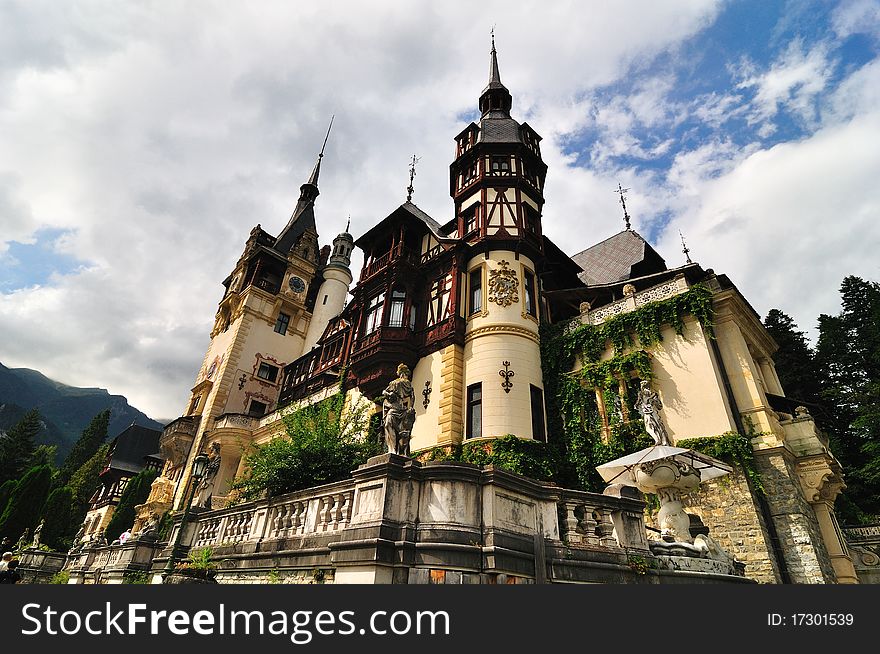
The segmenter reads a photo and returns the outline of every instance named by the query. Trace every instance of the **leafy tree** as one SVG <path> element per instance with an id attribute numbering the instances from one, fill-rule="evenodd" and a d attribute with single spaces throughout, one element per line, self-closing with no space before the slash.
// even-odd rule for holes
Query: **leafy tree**
<path id="1" fill-rule="evenodd" d="M 272 496 L 348 478 L 352 470 L 372 456 L 381 453 L 381 447 L 375 439 L 365 437 L 369 420 L 369 402 L 364 401 L 355 406 L 346 406 L 344 393 L 339 392 L 325 400 L 299 409 L 284 416 L 286 435 L 272 440 L 246 455 L 247 473 L 233 481 L 232 488 L 240 500 L 257 499 L 267 493 Z"/>
<path id="2" fill-rule="evenodd" d="M 49 495 L 41 517 L 45 522 L 41 540 L 47 545 L 57 551 L 66 551 L 71 545 L 76 526 L 71 523 L 74 511 L 74 494 L 69 486 L 54 489 Z"/>
<path id="3" fill-rule="evenodd" d="M 96 415 L 84 430 L 64 461 L 55 480 L 55 486 L 59 487 L 68 484 L 73 476 L 85 463 L 91 459 L 106 440 L 110 414 L 111 410 L 107 409 Z"/>
<path id="4" fill-rule="evenodd" d="M 9 429 L 5 437 L 0 440 L 0 483 L 13 479 L 18 479 L 28 468 L 36 449 L 35 439 L 41 427 L 41 415 L 37 409 L 32 409 L 16 424 Z"/>
<path id="5" fill-rule="evenodd" d="M 833 407 L 829 430 L 833 450 L 845 468 L 847 486 L 839 511 L 845 521 L 873 521 L 880 515 L 880 284 L 849 275 L 841 284 L 842 311 L 836 316 L 823 315 L 819 317 L 820 336 L 817 347 L 816 362 L 822 373 L 822 398 Z"/>
<path id="6" fill-rule="evenodd" d="M 776 369 L 786 396 L 811 403 L 819 403 L 822 391 L 819 372 L 815 360 L 815 356 L 804 334 L 790 316 L 777 309 L 771 309 L 764 321 L 764 326 L 780 347 L 774 356 Z"/>
<path id="7" fill-rule="evenodd" d="M 39 521 L 39 517 L 48 495 L 52 481 L 52 470 L 50 466 L 33 467 L 21 478 L 10 496 L 5 509 L 0 519 L 0 536 L 6 536 L 13 542 L 17 540 L 26 529 L 33 530 Z"/>
<path id="8" fill-rule="evenodd" d="M 151 469 L 145 469 L 130 479 L 123 492 L 106 529 L 108 541 L 116 539 L 120 534 L 133 525 L 135 518 L 135 506 L 142 504 L 148 499 L 152 483 L 158 475 L 158 471 Z"/>
<path id="9" fill-rule="evenodd" d="M 30 467 L 45 465 L 49 465 L 53 467 L 56 459 L 58 445 L 50 445 L 42 444 L 37 446 L 30 462 Z"/>

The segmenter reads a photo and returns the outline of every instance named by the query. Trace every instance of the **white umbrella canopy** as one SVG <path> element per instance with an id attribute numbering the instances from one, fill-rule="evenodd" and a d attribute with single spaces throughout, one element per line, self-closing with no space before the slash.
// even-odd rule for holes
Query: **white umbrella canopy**
<path id="1" fill-rule="evenodd" d="M 655 445 L 595 467 L 605 482 L 616 482 L 628 485 L 635 485 L 635 480 L 633 474 L 628 474 L 638 465 L 652 461 L 669 458 L 690 466 L 699 473 L 702 482 L 731 473 L 732 467 L 710 456 L 688 449 L 664 445 Z"/>

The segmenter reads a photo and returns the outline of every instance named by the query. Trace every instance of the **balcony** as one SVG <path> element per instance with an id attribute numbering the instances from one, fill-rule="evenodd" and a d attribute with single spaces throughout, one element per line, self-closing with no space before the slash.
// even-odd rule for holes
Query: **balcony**
<path id="1" fill-rule="evenodd" d="M 189 452 L 190 447 L 198 430 L 201 416 L 195 415 L 181 417 L 166 425 L 159 439 L 159 446 L 162 457 L 176 466 L 184 462 Z"/>
<path id="2" fill-rule="evenodd" d="M 402 263 L 417 267 L 419 263 L 419 254 L 405 247 L 400 242 L 389 251 L 375 259 L 364 267 L 361 277 L 361 283 L 381 272 L 393 264 Z"/>
<path id="3" fill-rule="evenodd" d="M 219 416 L 215 419 L 214 430 L 228 429 L 243 430 L 253 430 L 258 426 L 259 420 L 253 416 L 237 413 L 227 413 Z"/>

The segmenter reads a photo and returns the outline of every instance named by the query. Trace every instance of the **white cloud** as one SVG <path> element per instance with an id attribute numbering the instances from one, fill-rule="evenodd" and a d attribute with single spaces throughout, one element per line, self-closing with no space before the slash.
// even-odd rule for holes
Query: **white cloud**
<path id="1" fill-rule="evenodd" d="M 753 70 L 737 85 L 738 89 L 755 90 L 748 118 L 749 124 L 759 124 L 763 136 L 770 136 L 775 130 L 772 121 L 780 111 L 786 111 L 799 118 L 802 123 L 810 127 L 815 126 L 817 115 L 816 104 L 817 96 L 824 91 L 833 72 L 834 63 L 830 61 L 827 44 L 821 42 L 805 53 L 802 41 L 797 39 L 790 43 L 788 48 L 768 70 L 755 74 Z"/>
<path id="2" fill-rule="evenodd" d="M 286 221 L 312 165 L 330 114 L 337 114 L 323 166 L 317 212 L 323 243 L 341 230 L 351 212 L 353 233 L 361 233 L 404 200 L 410 154 L 421 155 L 414 201 L 441 221 L 451 216 L 447 174 L 461 113 L 473 111 L 487 75 L 489 27 L 495 23 L 502 75 L 514 95 L 514 113 L 541 131 L 550 171 L 548 212 L 564 223 L 574 215 L 587 216 L 598 231 L 617 214 L 611 181 L 587 171 L 567 169 L 556 141 L 583 123 L 582 102 L 597 85 L 612 83 L 632 65 L 676 45 L 714 20 L 720 3 L 711 1 L 633 2 L 619 7 L 579 3 L 447 3 L 402 7 L 391 1 L 369 3 L 344 2 L 313 5 L 289 2 L 141 4 L 5 2 L 0 9 L 0 239 L 26 241 L 43 226 L 71 231 L 56 248 L 88 263 L 87 269 L 0 297 L 0 359 L 5 365 L 34 367 L 66 383 L 108 387 L 154 417 L 172 418 L 181 410 L 204 353 L 222 281 L 237 258 L 254 223 L 276 233 Z M 649 120 L 651 106 L 638 109 L 641 120 Z"/>

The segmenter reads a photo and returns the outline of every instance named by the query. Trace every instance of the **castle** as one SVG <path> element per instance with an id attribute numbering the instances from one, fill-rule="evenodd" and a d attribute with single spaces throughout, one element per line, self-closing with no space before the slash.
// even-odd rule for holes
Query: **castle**
<path id="1" fill-rule="evenodd" d="M 556 489 L 513 475 L 452 465 L 430 467 L 391 456 L 354 474 L 354 480 L 287 500 L 283 509 L 263 502 L 244 509 L 224 509 L 230 482 L 244 471 L 243 451 L 283 433 L 282 411 L 323 399 L 341 383 L 350 398 L 376 398 L 406 363 L 417 398 L 410 445 L 413 453 L 510 436 L 545 442 L 562 420 L 610 445 L 634 419 L 631 402 L 641 380 L 647 380 L 662 400 L 664 422 L 673 443 L 747 439 L 749 454 L 728 479 L 710 482 L 690 499 L 694 518 L 745 567 L 746 578 L 769 583 L 858 583 L 854 567 L 834 515 L 834 500 L 844 485 L 842 470 L 806 409 L 785 396 L 773 365 L 774 344 L 749 303 L 726 276 L 691 262 L 670 269 L 656 249 L 629 227 L 569 257 L 542 232 L 546 170 L 536 129 L 511 117 L 512 95 L 502 82 L 493 41 L 488 82 L 478 99 L 480 118 L 458 133 L 449 175 L 453 217 L 435 220 L 408 199 L 356 239 L 347 230 L 321 247 L 316 212 L 323 150 L 285 227 L 274 237 L 257 224 L 224 284 L 209 347 L 182 416 L 166 426 L 159 443 L 166 463 L 132 529 L 136 535 L 150 518 L 185 503 L 193 460 L 212 446 L 220 450 L 210 514 L 202 515 L 188 537 L 194 546 L 231 544 L 239 575 L 255 574 L 273 553 L 293 571 L 325 564 L 338 581 L 414 581 L 423 578 L 461 579 L 487 570 L 528 581 L 616 580 L 573 572 L 558 548 L 583 546 L 580 556 L 597 570 L 602 547 L 626 564 L 628 548 L 646 552 L 638 500 Z M 289 539 L 376 527 L 376 539 L 394 510 L 395 543 L 418 539 L 419 529 L 446 530 L 422 549 L 438 548 L 431 560 L 398 544 L 372 544 L 368 555 L 320 540 L 327 553 L 303 559 Z M 365 253 L 355 284 L 350 258 L 356 246 Z M 438 496 L 433 500 L 405 495 L 430 483 Z M 635 326 L 638 338 L 603 328 L 610 324 Z M 464 532 L 483 544 L 465 557 Z M 460 552 L 436 544 L 445 539 L 461 543 Z M 83 559 L 73 567 L 85 575 L 91 563 Z"/>

